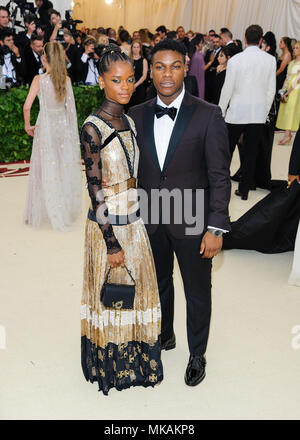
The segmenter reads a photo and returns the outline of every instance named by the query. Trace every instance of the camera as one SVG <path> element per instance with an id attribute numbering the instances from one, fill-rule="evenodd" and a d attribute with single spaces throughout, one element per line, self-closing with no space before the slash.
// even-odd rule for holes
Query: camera
<path id="1" fill-rule="evenodd" d="M 7 78 L 6 75 L 3 74 L 3 67 L 4 66 L 0 65 L 0 90 L 5 91 L 9 90 L 12 86 L 12 80 L 11 78 Z"/>

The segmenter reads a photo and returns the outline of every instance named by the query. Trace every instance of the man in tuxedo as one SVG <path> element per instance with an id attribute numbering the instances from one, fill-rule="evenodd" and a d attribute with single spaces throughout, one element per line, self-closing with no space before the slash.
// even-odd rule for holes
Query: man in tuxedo
<path id="1" fill-rule="evenodd" d="M 235 55 L 228 61 L 225 81 L 222 90 L 219 103 L 228 128 L 230 149 L 232 156 L 239 138 L 243 132 L 244 136 L 243 147 L 243 157 L 241 165 L 241 172 L 242 176 L 239 185 L 239 189 L 235 191 L 236 195 L 240 196 L 243 200 L 247 200 L 249 190 L 255 186 L 255 172 L 258 147 L 263 131 L 264 126 L 274 98 L 276 87 L 276 62 L 275 57 L 259 49 L 259 47 L 262 41 L 263 31 L 261 27 L 257 25 L 250 25 L 245 32 L 245 42 L 247 46 L 244 51 Z"/>
<path id="2" fill-rule="evenodd" d="M 209 66 L 205 72 L 205 100 L 212 103 L 214 93 L 213 86 L 215 75 L 215 71 L 219 63 L 218 59 L 218 55 L 222 47 L 222 40 L 220 36 L 215 34 L 212 38 L 213 46 L 213 50 L 208 52 L 208 58 L 205 62 L 209 64 Z"/>
<path id="3" fill-rule="evenodd" d="M 17 45 L 23 49 L 23 50 L 29 46 L 31 42 L 31 38 L 33 34 L 36 30 L 36 23 L 37 19 L 35 15 L 33 14 L 27 14 L 24 18 L 24 23 L 26 30 L 18 33 L 17 36 L 17 42 L 16 40 Z"/>
<path id="4" fill-rule="evenodd" d="M 211 277 L 212 257 L 220 252 L 222 245 L 222 234 L 230 229 L 228 210 L 231 183 L 229 172 L 230 156 L 228 144 L 227 130 L 219 108 L 189 94 L 184 88 L 185 64 L 185 49 L 179 42 L 166 39 L 157 44 L 153 49 L 151 63 L 151 74 L 158 97 L 130 109 L 129 114 L 135 122 L 140 155 L 138 179 L 140 188 L 147 192 L 151 218 L 144 218 L 152 248 L 156 267 L 162 312 L 162 348 L 166 350 L 175 348 L 176 342 L 173 326 L 174 310 L 174 297 L 173 274 L 174 251 L 177 257 L 183 281 L 187 305 L 187 331 L 190 356 L 185 376 L 186 385 L 194 386 L 204 380 L 206 364 L 205 355 L 209 331 L 211 310 Z M 158 203 L 162 194 L 177 190 L 182 196 L 182 203 L 179 210 L 184 211 L 184 219 L 176 219 L 178 211 L 173 204 Z M 196 223 L 203 216 L 203 224 L 201 228 L 189 228 L 185 212 L 190 209 L 195 214 Z M 203 204 L 197 197 L 201 192 Z M 153 214 L 159 219 L 153 221 Z"/>
<path id="5" fill-rule="evenodd" d="M 30 85 L 34 77 L 39 74 L 43 74 L 43 68 L 41 60 L 42 53 L 43 47 L 43 38 L 37 35 L 33 34 L 31 38 L 31 42 L 29 47 L 25 48 L 24 55 L 25 55 L 26 69 L 25 82 Z"/>
<path id="6" fill-rule="evenodd" d="M 98 59 L 100 58 L 95 55 L 95 39 L 92 37 L 86 37 L 83 43 L 83 50 L 77 52 L 76 59 L 76 73 L 77 81 L 86 84 L 90 85 L 94 85 L 98 84 L 99 71 L 98 70 Z"/>
<path id="7" fill-rule="evenodd" d="M 0 31 L 3 30 L 7 29 L 9 25 L 9 14 L 7 8 L 0 6 Z"/>
<path id="8" fill-rule="evenodd" d="M 12 85 L 19 85 L 24 82 L 25 70 L 25 62 L 24 57 L 20 49 L 15 45 L 14 40 L 13 32 L 8 28 L 5 30 L 0 31 L 0 63 L 2 67 L 2 73 L 11 80 Z"/>

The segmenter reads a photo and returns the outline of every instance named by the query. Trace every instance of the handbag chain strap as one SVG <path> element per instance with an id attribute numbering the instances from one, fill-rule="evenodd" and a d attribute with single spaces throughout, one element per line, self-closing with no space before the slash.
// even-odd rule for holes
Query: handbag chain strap
<path id="1" fill-rule="evenodd" d="M 134 284 L 135 287 L 136 283 L 132 275 L 130 270 L 128 269 L 126 265 L 124 266 L 127 272 Z M 105 281 L 106 284 L 107 282 L 112 268 L 110 266 L 106 276 Z"/>

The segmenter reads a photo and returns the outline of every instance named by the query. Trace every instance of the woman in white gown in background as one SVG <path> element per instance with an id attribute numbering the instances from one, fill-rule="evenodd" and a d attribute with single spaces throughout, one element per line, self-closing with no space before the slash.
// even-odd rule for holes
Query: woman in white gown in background
<path id="1" fill-rule="evenodd" d="M 81 209 L 81 203 L 82 183 L 79 139 L 76 110 L 71 81 L 67 76 L 64 51 L 62 45 L 56 42 L 51 42 L 44 45 L 42 61 L 47 72 L 34 78 L 24 105 L 24 115 L 25 129 L 28 135 L 33 136 L 33 145 L 31 158 L 28 188 L 24 219 L 25 223 L 38 228 L 47 219 L 55 230 L 63 231 L 75 221 Z M 38 94 L 41 109 L 35 126 L 30 125 L 30 115 L 32 104 Z"/>

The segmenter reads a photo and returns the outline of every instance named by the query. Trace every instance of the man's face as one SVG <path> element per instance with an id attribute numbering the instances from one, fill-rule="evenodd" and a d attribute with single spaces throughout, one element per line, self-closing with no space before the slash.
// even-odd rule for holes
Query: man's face
<path id="1" fill-rule="evenodd" d="M 151 69 L 151 77 L 159 95 L 165 97 L 174 97 L 174 100 L 179 95 L 182 90 L 185 73 L 185 67 L 184 58 L 182 54 L 178 52 L 170 50 L 158 51 L 153 55 Z"/>
<path id="2" fill-rule="evenodd" d="M 57 24 L 61 21 L 61 17 L 60 16 L 55 14 L 51 14 L 50 19 L 51 25 L 55 26 Z"/>
<path id="3" fill-rule="evenodd" d="M 14 41 L 13 36 L 8 37 L 4 38 L 4 43 L 3 41 L 4 45 L 6 45 L 11 51 L 12 49 L 12 48 L 14 45 Z"/>
<path id="4" fill-rule="evenodd" d="M 161 40 L 166 38 L 166 34 L 164 32 L 160 31 L 158 32 Z"/>
<path id="5" fill-rule="evenodd" d="M 208 34 L 209 38 L 209 40 L 212 42 L 214 38 L 214 33 L 213 32 L 209 32 L 209 36 Z"/>
<path id="6" fill-rule="evenodd" d="M 36 7 L 39 8 L 42 6 L 43 2 L 43 0 L 35 0 Z"/>
<path id="7" fill-rule="evenodd" d="M 185 32 L 183 27 L 179 27 L 177 33 L 178 39 L 182 39 L 185 38 Z"/>
<path id="8" fill-rule="evenodd" d="M 219 38 L 214 37 L 213 40 L 213 46 L 216 51 L 220 46 L 221 48 L 221 39 Z"/>
<path id="9" fill-rule="evenodd" d="M 140 35 L 138 31 L 134 31 L 136 32 L 133 32 L 133 37 L 132 35 L 133 40 L 138 39 L 140 39 Z"/>
<path id="10" fill-rule="evenodd" d="M 230 40 L 226 34 L 221 34 L 221 42 L 224 47 Z"/>
<path id="11" fill-rule="evenodd" d="M 0 26 L 3 27 L 8 27 L 9 21 L 8 16 L 8 12 L 3 10 L 0 10 Z"/>
<path id="12" fill-rule="evenodd" d="M 43 46 L 43 41 L 41 40 L 35 40 L 35 41 L 31 43 L 31 47 L 33 51 L 40 55 L 42 54 Z"/>
<path id="13" fill-rule="evenodd" d="M 116 33 L 115 29 L 110 29 L 108 35 L 109 38 L 112 39 L 116 39 Z"/>

